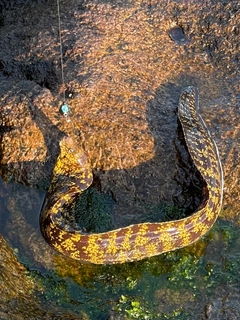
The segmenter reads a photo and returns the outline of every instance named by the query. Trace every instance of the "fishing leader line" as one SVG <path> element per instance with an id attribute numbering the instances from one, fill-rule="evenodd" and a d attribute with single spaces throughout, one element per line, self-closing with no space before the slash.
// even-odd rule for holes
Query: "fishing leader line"
<path id="1" fill-rule="evenodd" d="M 70 109 L 68 104 L 66 103 L 65 92 L 65 82 L 64 78 L 63 61 L 63 52 L 62 41 L 61 30 L 61 26 L 60 7 L 60 2 L 61 1 L 57 0 L 57 6 L 58 24 L 59 42 L 60 56 L 61 74 L 63 90 L 63 103 L 60 108 L 61 115 L 62 113 L 65 118 L 66 118 L 67 122 L 70 122 L 71 120 L 69 117 L 69 113 Z"/>
<path id="2" fill-rule="evenodd" d="M 74 117 L 71 117 L 72 113 L 71 109 L 67 102 L 66 103 L 65 83 L 64 72 L 63 53 L 63 47 L 62 40 L 61 25 L 60 6 L 60 0 L 56 0 L 57 2 L 57 9 L 58 23 L 59 43 L 60 56 L 61 74 L 63 90 L 63 102 L 59 109 L 60 113 L 63 115 L 66 120 L 66 122 L 71 123 L 72 130 L 73 134 L 77 136 L 81 136 L 81 131 L 78 126 L 78 124 L 74 121 Z"/>

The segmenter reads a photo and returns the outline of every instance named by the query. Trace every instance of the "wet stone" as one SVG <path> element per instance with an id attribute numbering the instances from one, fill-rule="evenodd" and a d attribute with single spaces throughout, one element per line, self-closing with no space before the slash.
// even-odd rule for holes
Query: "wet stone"
<path id="1" fill-rule="evenodd" d="M 190 40 L 186 37 L 182 28 L 178 26 L 174 26 L 176 27 L 171 28 L 168 32 L 171 39 L 179 45 L 183 45 L 191 43 L 190 42 Z"/>

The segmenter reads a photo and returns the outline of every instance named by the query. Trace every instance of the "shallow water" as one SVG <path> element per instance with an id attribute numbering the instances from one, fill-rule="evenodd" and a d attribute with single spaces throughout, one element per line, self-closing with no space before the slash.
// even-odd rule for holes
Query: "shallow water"
<path id="1" fill-rule="evenodd" d="M 74 311 L 76 314 L 84 312 L 88 319 L 136 319 L 207 319 L 207 311 L 215 319 L 221 319 L 228 315 L 228 319 L 237 319 L 239 310 L 239 265 L 240 254 L 238 250 L 240 239 L 240 230 L 232 223 L 220 217 L 213 228 L 205 237 L 189 247 L 142 261 L 120 265 L 106 266 L 97 266 L 89 264 L 82 264 L 62 256 L 49 249 L 40 234 L 38 227 L 38 211 L 41 205 L 43 193 L 31 191 L 32 209 L 27 211 L 23 204 L 30 195 L 28 189 L 19 185 L 9 185 L 4 192 L 1 186 L 1 231 L 11 245 L 20 261 L 27 267 L 28 277 L 41 288 L 41 293 L 36 293 L 41 302 L 43 308 L 50 300 L 66 312 Z M 15 203 L 15 207 L 11 209 L 11 202 L 5 199 L 10 194 L 12 199 L 19 199 Z"/>
<path id="2" fill-rule="evenodd" d="M 177 1 L 146 2 L 76 1 L 61 2 L 65 76 L 68 91 L 73 93 L 73 98 L 68 100 L 72 110 L 71 123 L 67 123 L 58 111 L 62 100 L 56 8 L 55 1 L 24 2 L 15 0 L 2 5 L 0 69 L 1 85 L 1 146 L 0 155 L 2 176 L 9 184 L 0 183 L 0 231 L 11 247 L 24 269 L 13 269 L 17 263 L 12 255 L 8 260 L 2 248 L 0 264 L 4 271 L 8 267 L 3 263 L 10 260 L 7 276 L 1 277 L 1 296 L 0 319 L 11 319 L 116 319 L 238 319 L 240 315 L 239 256 L 239 151 L 240 142 L 239 125 L 239 28 L 240 10 L 238 1 L 208 1 L 204 3 Z M 39 230 L 39 215 L 54 163 L 59 150 L 58 142 L 64 133 L 75 136 L 84 147 L 92 163 L 95 175 L 95 190 L 104 196 L 93 198 L 93 211 L 101 206 L 103 212 L 107 207 L 114 227 L 147 220 L 159 210 L 156 220 L 163 219 L 159 206 L 163 203 L 171 207 L 183 208 L 189 214 L 199 203 L 199 194 L 190 195 L 189 191 L 197 181 L 197 176 L 190 176 L 191 166 L 178 129 L 176 110 L 181 89 L 188 85 L 196 85 L 200 92 L 200 111 L 218 145 L 225 175 L 225 193 L 223 210 L 215 226 L 205 237 L 189 247 L 139 262 L 110 266 L 98 266 L 80 263 L 59 255 L 46 244 Z M 178 24 L 189 41 L 180 46 L 168 34 Z M 26 285 L 15 290 L 13 280 L 16 274 L 23 284 L 30 282 L 34 288 Z M 23 310 L 33 302 L 37 303 L 28 312 Z"/>

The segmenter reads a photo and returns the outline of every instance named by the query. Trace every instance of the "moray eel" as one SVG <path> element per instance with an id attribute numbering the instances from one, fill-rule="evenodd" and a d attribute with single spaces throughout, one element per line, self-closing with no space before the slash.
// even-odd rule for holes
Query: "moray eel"
<path id="1" fill-rule="evenodd" d="M 196 241 L 205 234 L 213 225 L 217 218 L 221 208 L 223 191 L 223 175 L 217 147 L 210 134 L 198 110 L 198 90 L 194 87 L 186 87 L 181 94 L 178 109 L 178 116 L 181 123 L 187 147 L 193 162 L 199 171 L 206 185 L 202 202 L 192 215 L 179 220 L 157 223 L 140 223 L 102 233 L 85 233 L 78 229 L 70 226 L 64 217 L 71 207 L 73 200 L 92 184 L 92 172 L 86 156 L 70 137 L 65 137 L 60 143 L 60 153 L 54 168 L 52 180 L 40 214 L 40 225 L 43 236 L 51 246 L 62 254 L 78 260 L 99 264 L 109 264 L 130 262 L 139 260 L 184 247 Z"/>

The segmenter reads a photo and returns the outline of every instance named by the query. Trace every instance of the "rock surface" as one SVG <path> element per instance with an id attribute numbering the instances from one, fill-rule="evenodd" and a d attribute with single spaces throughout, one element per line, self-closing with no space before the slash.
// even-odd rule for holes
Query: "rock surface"
<path id="1" fill-rule="evenodd" d="M 181 90 L 188 85 L 197 85 L 200 93 L 200 110 L 218 146 L 225 174 L 225 193 L 222 217 L 239 224 L 239 205 L 240 201 L 239 182 L 240 175 L 239 156 L 240 131 L 239 122 L 240 99 L 239 58 L 239 1 L 183 1 L 74 1 L 60 1 L 65 87 L 62 85 L 59 46 L 58 23 L 56 1 L 34 1 L 8 0 L 0 3 L 0 99 L 1 175 L 5 181 L 16 181 L 26 186 L 47 189 L 55 161 L 59 151 L 58 141 L 66 133 L 79 140 L 91 161 L 98 187 L 102 192 L 110 193 L 116 203 L 113 214 L 115 227 L 143 220 L 147 206 L 156 206 L 162 200 L 182 208 L 194 210 L 200 200 L 198 195 L 189 195 L 189 191 L 197 180 L 197 175 L 191 177 L 191 163 L 179 136 L 176 111 Z M 190 41 L 180 46 L 169 37 L 169 29 L 180 26 Z M 72 114 L 69 123 L 59 112 L 65 89 Z M 10 216 L 17 208 L 10 194 L 7 205 Z M 21 222 L 18 228 L 16 219 L 12 216 L 16 224 L 16 230 L 20 230 Z M 22 242 L 29 245 L 26 234 Z M 41 204 L 42 194 L 35 203 Z M 39 230 L 35 238 L 42 239 Z M 26 279 L 26 286 L 32 286 Z M 38 257 L 34 260 L 43 263 Z M 5 277 L 6 284 L 11 280 Z"/>

